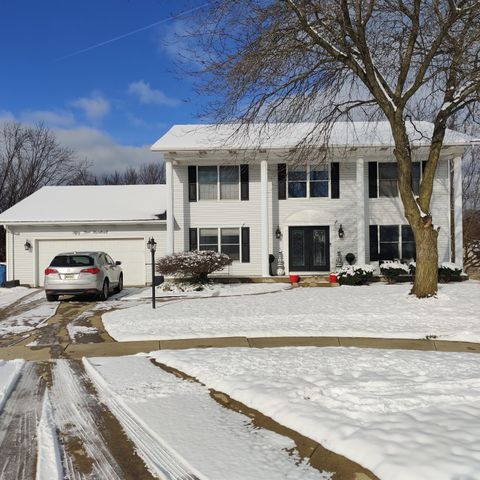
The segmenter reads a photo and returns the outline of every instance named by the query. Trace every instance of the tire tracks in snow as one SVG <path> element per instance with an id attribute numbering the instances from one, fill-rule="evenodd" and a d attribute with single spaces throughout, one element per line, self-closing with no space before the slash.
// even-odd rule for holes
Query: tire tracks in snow
<path id="1" fill-rule="evenodd" d="M 51 391 L 51 399 L 54 406 L 54 415 L 57 426 L 60 430 L 66 477 L 71 480 L 87 480 L 91 479 L 114 480 L 150 480 L 155 478 L 147 469 L 144 463 L 136 454 L 134 446 L 126 436 L 119 423 L 100 401 L 93 386 L 84 371 L 80 362 L 68 360 L 57 360 L 52 367 L 52 373 L 53 383 Z"/>
<path id="2" fill-rule="evenodd" d="M 118 398 L 88 359 L 84 359 L 83 362 L 85 369 L 99 392 L 102 399 L 118 420 L 129 437 L 134 443 L 140 455 L 153 473 L 162 479 L 169 480 L 200 480 L 200 478 L 191 472 L 191 469 L 181 457 L 173 451 L 139 418 Z"/>
<path id="3" fill-rule="evenodd" d="M 41 413 L 45 383 L 37 371 L 37 366 L 33 363 L 24 363 L 15 385 L 6 401 L 0 414 L 0 480 L 30 480 L 35 478 L 37 455 L 37 424 Z"/>

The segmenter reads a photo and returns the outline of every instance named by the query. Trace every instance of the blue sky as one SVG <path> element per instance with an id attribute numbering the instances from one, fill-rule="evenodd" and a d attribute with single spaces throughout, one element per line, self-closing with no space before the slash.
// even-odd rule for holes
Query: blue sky
<path id="1" fill-rule="evenodd" d="M 59 140 L 75 149 L 80 157 L 88 157 L 98 172 L 156 159 L 145 147 L 152 143 L 175 123 L 194 123 L 198 121 L 197 114 L 201 109 L 202 100 L 193 92 L 192 80 L 176 71 L 174 60 L 181 51 L 182 43 L 175 40 L 175 32 L 182 29 L 186 17 L 178 17 L 131 35 L 79 54 L 74 53 L 168 18 L 203 2 L 183 0 L 83 0 L 79 2 L 60 0 L 0 0 L 0 45 L 2 72 L 0 76 L 0 120 L 12 119 L 28 122 L 43 121 L 57 133 Z"/>

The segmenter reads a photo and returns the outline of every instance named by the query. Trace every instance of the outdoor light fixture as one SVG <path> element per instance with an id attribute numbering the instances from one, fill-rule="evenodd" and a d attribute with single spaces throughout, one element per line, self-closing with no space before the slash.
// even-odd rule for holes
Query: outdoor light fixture
<path id="1" fill-rule="evenodd" d="M 275 232 L 276 239 L 281 239 L 282 235 L 282 233 L 279 226 L 277 226 L 277 228 Z"/>
<path id="2" fill-rule="evenodd" d="M 32 246 L 29 240 L 27 239 L 24 245 L 24 247 L 26 251 L 30 251 L 32 247 Z"/>
<path id="3" fill-rule="evenodd" d="M 151 278 L 152 284 L 152 308 L 155 309 L 156 307 L 155 300 L 155 253 L 157 245 L 157 244 L 152 236 L 147 242 L 147 246 L 151 253 L 151 272 L 152 280 Z"/>
<path id="4" fill-rule="evenodd" d="M 338 232 L 338 235 L 340 239 L 343 239 L 345 234 L 344 230 L 342 226 L 342 224 L 340 224 Z"/>

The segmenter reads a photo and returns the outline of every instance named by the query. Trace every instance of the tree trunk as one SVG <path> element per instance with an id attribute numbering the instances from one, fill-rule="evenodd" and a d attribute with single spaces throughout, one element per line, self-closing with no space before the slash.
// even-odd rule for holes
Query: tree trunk
<path id="1" fill-rule="evenodd" d="M 437 242 L 438 232 L 430 226 L 422 226 L 416 229 L 415 235 L 416 245 L 416 264 L 414 284 L 410 293 L 415 295 L 419 298 L 431 297 L 437 293 L 438 283 L 438 251 Z"/>

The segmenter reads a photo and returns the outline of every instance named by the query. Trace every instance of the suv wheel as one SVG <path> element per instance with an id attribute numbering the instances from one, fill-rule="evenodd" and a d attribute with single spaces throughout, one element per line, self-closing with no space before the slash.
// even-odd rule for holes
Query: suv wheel
<path id="1" fill-rule="evenodd" d="M 59 296 L 58 295 L 50 294 L 46 294 L 46 298 L 48 302 L 51 302 L 58 301 Z"/>
<path id="2" fill-rule="evenodd" d="M 123 289 L 123 275 L 124 274 L 120 275 L 117 287 L 115 289 L 115 293 L 120 293 Z"/>
<path id="3" fill-rule="evenodd" d="M 105 301 L 108 299 L 109 291 L 109 287 L 108 280 L 105 280 L 103 284 L 102 290 L 99 295 L 99 300 L 104 301 Z"/>

